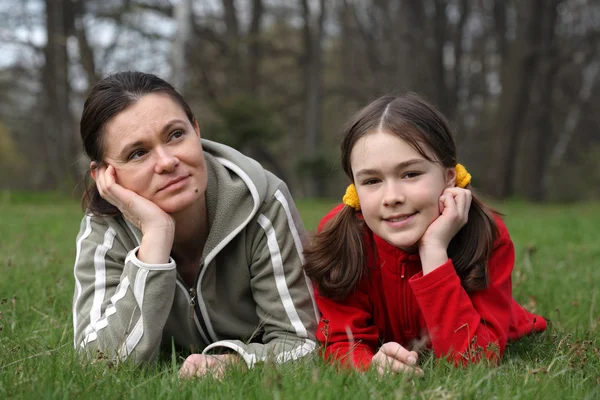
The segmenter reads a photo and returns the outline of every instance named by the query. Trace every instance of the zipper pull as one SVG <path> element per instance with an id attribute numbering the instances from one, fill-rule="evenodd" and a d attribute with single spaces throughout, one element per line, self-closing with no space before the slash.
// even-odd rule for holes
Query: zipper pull
<path id="1" fill-rule="evenodd" d="M 192 320 L 194 319 L 195 311 L 195 310 L 196 290 L 194 288 L 190 288 L 189 293 L 190 291 L 190 319 Z"/>
<path id="2" fill-rule="evenodd" d="M 402 262 L 401 265 L 401 279 L 404 279 L 405 275 L 405 267 L 406 263 L 404 262 Z"/>

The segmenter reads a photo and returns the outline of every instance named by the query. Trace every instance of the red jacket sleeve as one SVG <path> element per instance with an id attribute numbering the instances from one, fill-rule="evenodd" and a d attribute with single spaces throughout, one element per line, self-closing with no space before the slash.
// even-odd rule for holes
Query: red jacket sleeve
<path id="1" fill-rule="evenodd" d="M 410 279 L 410 283 L 426 322 L 434 352 L 437 357 L 449 357 L 456 365 L 479 361 L 484 358 L 496 363 L 502 356 L 507 342 L 511 321 L 512 289 L 511 275 L 514 264 L 514 246 L 502 221 L 497 219 L 499 238 L 496 242 L 488 267 L 488 288 L 469 294 L 462 287 L 451 260 L 424 276 L 421 272 Z"/>
<path id="2" fill-rule="evenodd" d="M 378 331 L 372 320 L 371 303 L 367 294 L 359 289 L 342 301 L 338 302 L 322 296 L 315 289 L 315 297 L 317 305 L 321 313 L 321 317 L 316 335 L 323 346 L 324 356 L 333 362 L 337 361 L 344 366 L 350 366 L 360 370 L 367 370 L 374 355 L 374 350 L 378 346 L 379 335 Z"/>

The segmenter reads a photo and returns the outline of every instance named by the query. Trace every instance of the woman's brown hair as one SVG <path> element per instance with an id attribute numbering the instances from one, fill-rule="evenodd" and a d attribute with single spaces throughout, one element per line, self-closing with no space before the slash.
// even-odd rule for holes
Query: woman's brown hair
<path id="1" fill-rule="evenodd" d="M 457 163 L 456 148 L 450 125 L 442 113 L 415 93 L 409 93 L 398 96 L 389 95 L 379 98 L 355 114 L 345 126 L 341 146 L 341 156 L 342 166 L 347 176 L 353 181 L 353 175 L 350 163 L 351 151 L 357 141 L 366 134 L 380 130 L 394 134 L 414 148 L 426 159 L 448 168 L 455 167 Z M 314 236 L 311 244 L 305 250 L 305 272 L 316 283 L 321 294 L 337 300 L 343 299 L 354 291 L 367 269 L 367 264 L 364 238 L 365 232 L 364 223 L 353 207 L 345 207 Z M 467 223 L 450 242 L 448 252 L 463 287 L 469 292 L 487 287 L 487 265 L 498 233 L 492 210 L 480 200 L 469 185 L 473 195 Z"/>
<path id="2" fill-rule="evenodd" d="M 146 95 L 153 93 L 164 93 L 179 105 L 186 114 L 193 126 L 196 120 L 189 106 L 182 96 L 168 83 L 155 75 L 134 71 L 126 71 L 113 74 L 103 79 L 92 88 L 85 102 L 80 123 L 80 132 L 83 144 L 83 148 L 87 156 L 99 166 L 104 160 L 104 144 L 105 128 L 108 122 L 119 113 Z M 88 170 L 83 180 L 85 189 L 82 200 L 82 209 L 88 213 L 101 216 L 116 216 L 122 214 L 119 210 L 101 197 L 96 186 L 89 177 L 90 171 Z"/>

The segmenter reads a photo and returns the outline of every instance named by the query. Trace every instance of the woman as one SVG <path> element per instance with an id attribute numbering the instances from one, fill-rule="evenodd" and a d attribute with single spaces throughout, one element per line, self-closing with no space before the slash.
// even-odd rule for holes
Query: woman
<path id="1" fill-rule="evenodd" d="M 279 363 L 301 357 L 315 350 L 314 332 L 317 317 L 310 284 L 302 270 L 304 228 L 285 184 L 254 161 L 231 148 L 201 138 L 197 121 L 185 100 L 171 85 L 156 76 L 139 72 L 121 72 L 105 78 L 92 89 L 85 103 L 81 120 L 81 135 L 95 185 L 86 191 L 84 206 L 86 211 L 76 243 L 75 290 L 73 305 L 74 344 L 77 349 L 89 352 L 101 351 L 106 357 L 122 359 L 133 358 L 137 363 L 154 360 L 162 344 L 171 347 L 171 342 L 192 352 L 179 371 L 184 376 L 211 374 L 221 376 L 229 364 L 243 360 L 249 367 L 271 356 Z"/>

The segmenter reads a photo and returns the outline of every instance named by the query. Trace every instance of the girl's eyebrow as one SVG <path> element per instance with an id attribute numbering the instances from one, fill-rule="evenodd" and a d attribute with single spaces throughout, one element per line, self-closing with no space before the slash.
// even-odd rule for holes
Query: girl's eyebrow
<path id="1" fill-rule="evenodd" d="M 428 162 L 423 159 L 410 159 L 412 160 L 407 160 L 400 163 L 396 165 L 395 169 L 404 169 L 415 165 L 424 164 Z M 366 168 L 368 169 L 362 169 L 357 172 L 355 176 L 357 179 L 363 176 L 369 176 L 377 173 L 379 170 L 373 169 Z"/>

